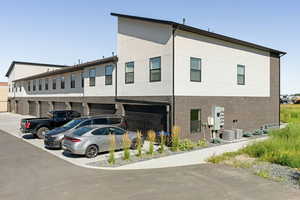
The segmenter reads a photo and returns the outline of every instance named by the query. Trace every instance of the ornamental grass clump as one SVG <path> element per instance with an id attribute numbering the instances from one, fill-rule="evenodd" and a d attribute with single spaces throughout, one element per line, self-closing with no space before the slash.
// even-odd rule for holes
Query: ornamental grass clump
<path id="1" fill-rule="evenodd" d="M 109 156 L 108 160 L 109 164 L 115 164 L 115 152 L 116 144 L 115 135 L 113 134 L 109 134 Z"/>
<path id="2" fill-rule="evenodd" d="M 158 153 L 162 153 L 166 150 L 164 148 L 165 142 L 165 137 L 162 131 L 160 134 L 160 146 L 158 151 L 160 152 Z"/>
<path id="3" fill-rule="evenodd" d="M 179 151 L 180 139 L 179 140 L 180 128 L 178 126 L 174 126 L 172 129 L 172 136 L 171 134 L 172 139 L 172 143 L 171 150 L 174 151 Z"/>
<path id="4" fill-rule="evenodd" d="M 152 130 L 151 130 L 147 132 L 147 138 L 149 142 L 149 149 L 148 154 L 153 155 L 154 153 L 154 144 L 156 136 L 156 133 Z"/>
<path id="5" fill-rule="evenodd" d="M 122 143 L 124 151 L 123 154 L 123 159 L 125 160 L 129 160 L 130 158 L 130 151 L 131 141 L 127 132 L 122 136 Z"/>
<path id="6" fill-rule="evenodd" d="M 136 142 L 137 153 L 136 156 L 141 157 L 142 155 L 142 135 L 141 131 L 137 131 L 137 135 Z"/>

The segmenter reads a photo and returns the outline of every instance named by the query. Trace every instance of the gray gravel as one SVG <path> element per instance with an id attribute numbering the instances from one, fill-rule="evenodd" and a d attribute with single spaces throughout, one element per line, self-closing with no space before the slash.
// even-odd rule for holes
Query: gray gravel
<path id="1" fill-rule="evenodd" d="M 284 166 L 283 166 L 276 164 L 267 163 L 263 162 L 265 163 L 260 163 L 250 168 L 254 173 L 256 173 L 262 170 L 267 171 L 269 176 L 270 176 L 270 179 L 289 185 L 295 188 L 300 189 L 300 172 L 299 170 Z"/>

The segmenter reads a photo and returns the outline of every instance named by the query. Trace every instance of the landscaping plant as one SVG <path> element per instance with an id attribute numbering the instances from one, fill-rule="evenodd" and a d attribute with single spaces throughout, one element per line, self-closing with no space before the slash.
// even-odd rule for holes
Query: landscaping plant
<path id="1" fill-rule="evenodd" d="M 165 139 L 165 135 L 164 137 L 163 130 L 160 134 L 160 144 L 159 153 L 163 153 L 164 151 Z"/>
<path id="2" fill-rule="evenodd" d="M 124 151 L 123 150 L 124 155 L 123 153 L 123 159 L 125 160 L 129 160 L 130 158 L 130 151 L 131 141 L 127 132 L 122 136 L 122 143 Z"/>
<path id="3" fill-rule="evenodd" d="M 143 156 L 142 155 L 142 135 L 141 131 L 138 130 L 137 133 L 136 143 L 137 147 L 136 145 L 137 149 L 137 154 L 135 154 L 139 157 Z"/>
<path id="4" fill-rule="evenodd" d="M 207 142 L 205 138 L 198 140 L 197 144 L 195 144 L 199 147 L 206 147 L 207 146 Z"/>
<path id="5" fill-rule="evenodd" d="M 149 142 L 149 149 L 148 154 L 153 155 L 154 151 L 154 141 L 155 143 L 156 134 L 153 130 L 149 130 L 147 133 L 147 138 Z"/>
<path id="6" fill-rule="evenodd" d="M 174 151 L 178 151 L 179 149 L 179 145 L 180 141 L 178 140 L 180 140 L 179 136 L 180 132 L 180 128 L 178 126 L 174 126 L 172 129 L 172 136 L 171 134 L 172 139 L 172 143 L 171 150 Z"/>
<path id="7" fill-rule="evenodd" d="M 110 145 L 109 148 L 109 157 L 108 162 L 111 164 L 115 164 L 115 152 L 116 144 L 115 135 L 113 134 L 109 134 Z"/>
<path id="8" fill-rule="evenodd" d="M 193 149 L 195 145 L 190 139 L 184 139 L 184 140 L 179 142 L 179 150 L 184 151 L 188 151 Z"/>

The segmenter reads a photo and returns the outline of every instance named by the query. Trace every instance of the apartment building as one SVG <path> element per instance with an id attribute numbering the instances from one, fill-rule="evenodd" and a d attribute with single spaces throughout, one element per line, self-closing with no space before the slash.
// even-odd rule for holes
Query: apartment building
<path id="1" fill-rule="evenodd" d="M 36 67 L 36 64 L 26 66 L 28 73 L 16 78 L 12 72 L 16 73 L 20 70 L 13 63 L 7 75 L 10 85 L 14 87 L 9 93 L 10 110 L 23 114 L 42 116 L 49 110 L 58 109 L 74 109 L 85 115 L 93 115 L 107 113 L 118 113 L 127 117 L 130 129 L 152 129 L 169 131 L 174 124 L 180 126 L 183 137 L 198 138 L 203 137 L 203 127 L 211 115 L 213 106 L 219 106 L 224 108 L 224 129 L 231 129 L 233 125 L 245 130 L 252 130 L 266 124 L 279 124 L 280 64 L 280 58 L 285 52 L 210 32 L 175 22 L 120 14 L 112 13 L 118 19 L 117 46 L 117 56 L 97 60 L 73 66 L 56 66 L 55 70 L 48 70 L 38 73 L 32 73 L 31 67 Z"/>

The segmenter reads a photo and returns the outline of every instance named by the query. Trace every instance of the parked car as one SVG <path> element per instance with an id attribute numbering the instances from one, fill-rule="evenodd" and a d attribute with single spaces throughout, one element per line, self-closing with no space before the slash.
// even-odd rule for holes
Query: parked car
<path id="1" fill-rule="evenodd" d="M 78 129 L 69 134 L 66 134 L 63 140 L 63 149 L 67 152 L 74 154 L 80 155 L 84 155 L 88 158 L 92 158 L 97 156 L 99 152 L 105 152 L 109 150 L 110 142 L 109 134 L 114 134 L 116 141 L 116 149 L 122 149 L 122 136 L 127 132 L 123 129 L 115 126 L 107 125 L 94 125 L 90 126 L 86 126 Z M 131 147 L 135 150 L 137 142 L 137 136 L 136 132 L 127 131 L 130 138 L 132 142 Z"/>
<path id="2" fill-rule="evenodd" d="M 56 111 L 52 111 L 48 112 L 48 117 L 40 118 L 27 118 L 21 119 L 21 125 L 20 129 L 22 133 L 31 133 L 41 139 L 44 138 L 44 134 L 48 131 L 54 128 L 59 127 L 63 125 L 73 119 L 81 116 L 81 114 L 76 111 L 70 110 L 54 110 Z"/>
<path id="3" fill-rule="evenodd" d="M 74 119 L 62 126 L 51 130 L 46 133 L 45 136 L 44 141 L 45 147 L 50 148 L 62 148 L 62 141 L 64 137 L 64 135 L 69 133 L 81 127 L 91 125 L 112 125 L 120 127 L 126 129 L 127 127 L 125 119 L 121 116 L 117 115 L 98 115 L 100 116 L 88 117 L 83 117 Z"/>

